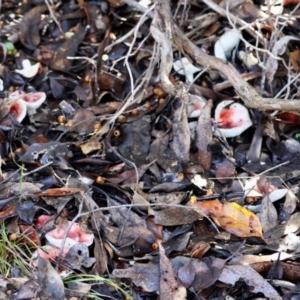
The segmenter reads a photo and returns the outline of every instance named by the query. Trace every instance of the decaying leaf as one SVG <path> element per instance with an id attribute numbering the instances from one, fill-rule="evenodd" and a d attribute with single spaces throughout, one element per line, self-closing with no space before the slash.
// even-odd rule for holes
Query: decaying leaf
<path id="1" fill-rule="evenodd" d="M 97 151 L 101 149 L 102 147 L 101 143 L 99 141 L 93 140 L 91 140 L 85 143 L 80 146 L 82 151 L 84 154 L 88 154 L 94 151 Z"/>
<path id="2" fill-rule="evenodd" d="M 299 39 L 292 36 L 284 36 L 278 40 L 275 44 L 272 50 L 272 54 L 276 57 L 283 54 L 286 50 L 287 44 L 292 40 L 299 40 Z M 273 57 L 274 56 L 269 56 L 265 65 L 267 77 L 269 84 L 271 85 L 278 67 L 278 60 Z"/>
<path id="3" fill-rule="evenodd" d="M 35 212 L 35 206 L 33 202 L 31 201 L 26 201 L 17 205 L 15 211 L 20 219 L 27 224 L 32 224 L 34 218 Z"/>
<path id="4" fill-rule="evenodd" d="M 35 197 L 60 197 L 73 195 L 80 192 L 85 191 L 84 189 L 80 188 L 51 188 L 53 189 L 48 189 L 39 193 L 37 193 L 36 192 Z"/>
<path id="5" fill-rule="evenodd" d="M 276 226 L 277 224 L 278 217 L 277 212 L 272 202 L 268 196 L 267 196 L 263 198 L 262 203 L 261 212 L 259 216 L 259 217 L 263 231 L 265 232 L 270 229 Z"/>
<path id="6" fill-rule="evenodd" d="M 149 116 L 145 116 L 141 118 L 124 126 L 122 132 L 122 142 L 117 146 L 122 156 L 126 158 L 139 164 L 139 165 L 145 163 L 148 153 L 150 145 L 150 137 L 149 133 L 150 129 L 150 120 Z"/>
<path id="7" fill-rule="evenodd" d="M 226 261 L 221 259 L 212 257 L 202 260 L 180 256 L 178 256 L 171 260 L 173 268 L 176 270 L 178 270 L 188 263 L 192 265 L 195 270 L 195 274 L 194 279 L 191 285 L 195 290 L 199 292 L 206 288 L 207 288 L 214 284 L 219 277 L 225 265 Z"/>
<path id="8" fill-rule="evenodd" d="M 202 110 L 202 111 L 198 119 L 196 130 L 196 143 L 198 150 L 198 157 L 199 161 L 202 165 L 205 170 L 209 170 L 211 166 L 211 151 L 209 151 L 208 147 L 212 139 L 213 133 L 212 135 L 211 118 L 211 111 L 213 104 L 212 100 L 209 100 Z"/>
<path id="9" fill-rule="evenodd" d="M 225 183 L 229 181 L 235 174 L 235 167 L 234 163 L 227 159 L 225 159 L 216 170 L 215 175 L 218 181 L 222 183 Z"/>
<path id="10" fill-rule="evenodd" d="M 172 253 L 173 251 L 176 252 L 180 252 L 186 250 L 191 236 L 191 232 L 185 232 L 182 234 L 178 234 L 173 236 L 164 243 L 163 246 L 165 249 L 165 254 L 168 255 Z M 188 230 L 190 227 L 191 226 L 182 229 L 184 232 L 184 229 Z"/>
<path id="11" fill-rule="evenodd" d="M 195 276 L 195 268 L 191 262 L 189 262 L 185 264 L 178 270 L 178 277 L 184 286 L 187 288 L 191 285 L 194 280 Z"/>
<path id="12" fill-rule="evenodd" d="M 34 162 L 39 161 L 43 164 L 46 164 L 52 161 L 56 160 L 58 155 L 65 156 L 67 156 L 71 154 L 67 144 L 56 142 L 50 142 L 48 143 L 42 144 L 36 143 L 28 147 L 27 151 L 20 158 L 21 161 L 26 162 Z"/>
<path id="13" fill-rule="evenodd" d="M 154 292 L 159 290 L 159 284 L 160 272 L 159 265 L 150 261 L 148 264 L 136 263 L 133 267 L 125 269 L 114 269 L 112 273 L 112 277 L 117 278 L 126 278 L 131 279 L 133 283 L 137 286 L 142 288 L 146 292 Z"/>
<path id="14" fill-rule="evenodd" d="M 224 268 L 222 273 L 218 279 L 219 280 L 228 284 L 232 284 L 233 285 L 242 278 L 249 286 L 253 287 L 253 291 L 257 293 L 263 293 L 267 298 L 277 300 L 283 299 L 274 288 L 260 275 L 249 266 L 235 266 L 227 266 Z"/>
<path id="15" fill-rule="evenodd" d="M 296 50 L 294 51 L 289 53 L 290 58 L 292 65 L 293 69 L 298 72 L 300 68 L 300 50 Z"/>
<path id="16" fill-rule="evenodd" d="M 274 227 L 268 231 L 264 233 L 264 237 L 271 240 L 275 240 L 283 236 L 283 235 L 287 235 L 287 234 L 296 232 L 300 227 L 300 212 L 295 212 L 297 213 L 292 214 L 288 221 L 286 223 L 278 225 L 279 226 Z"/>
<path id="17" fill-rule="evenodd" d="M 160 258 L 159 262 L 160 278 L 160 286 L 159 291 L 161 299 L 171 300 L 175 299 L 178 300 L 182 300 L 186 299 L 187 293 L 186 289 L 175 277 L 174 271 L 171 263 L 167 257 L 165 256 L 165 252 L 163 247 L 159 244 L 159 254 Z"/>
<path id="18" fill-rule="evenodd" d="M 33 8 L 28 12 L 24 15 L 23 19 L 20 25 L 20 40 L 24 46 L 31 50 L 35 50 L 38 44 L 40 43 L 39 24 L 41 20 L 41 14 L 47 10 L 48 9 L 46 5 L 40 5 L 42 6 L 37 6 Z"/>
<path id="19" fill-rule="evenodd" d="M 171 144 L 170 145 L 176 155 L 178 160 L 181 162 L 185 162 L 189 161 L 190 141 L 190 130 L 188 125 L 186 109 L 180 106 L 175 112 L 174 114 L 173 127 L 173 140 Z"/>
<path id="20" fill-rule="evenodd" d="M 51 68 L 55 70 L 68 70 L 71 66 L 74 60 L 68 59 L 68 57 L 72 57 L 75 55 L 79 45 L 80 45 L 83 40 L 85 36 L 86 30 L 79 22 L 74 33 L 74 34 L 71 38 L 66 40 L 58 49 L 54 54 L 52 59 L 50 63 L 50 68 Z"/>
<path id="21" fill-rule="evenodd" d="M 296 207 L 297 198 L 293 192 L 289 190 L 286 195 L 285 201 L 283 207 L 285 213 L 292 214 L 294 211 Z"/>
<path id="22" fill-rule="evenodd" d="M 164 207 L 159 210 L 157 210 L 150 208 L 148 210 L 148 214 L 152 216 L 154 216 L 154 222 L 161 225 L 168 226 L 172 226 L 190 224 L 199 219 L 200 217 L 198 213 L 194 211 L 188 209 L 184 209 L 176 207 L 172 207 L 164 208 Z"/>
<path id="23" fill-rule="evenodd" d="M 39 256 L 38 261 L 38 282 L 42 290 L 44 295 L 49 299 L 64 299 L 65 294 L 64 289 L 64 285 L 62 280 L 60 276 L 55 270 L 52 266 L 50 262 L 45 259 Z"/>
<path id="24" fill-rule="evenodd" d="M 80 108 L 76 113 L 73 119 L 74 122 L 74 126 L 72 126 L 72 131 L 74 131 L 80 134 L 81 135 L 89 134 L 89 133 L 93 132 L 94 128 L 95 120 L 95 116 L 93 112 L 91 111 L 86 110 L 82 108 Z"/>

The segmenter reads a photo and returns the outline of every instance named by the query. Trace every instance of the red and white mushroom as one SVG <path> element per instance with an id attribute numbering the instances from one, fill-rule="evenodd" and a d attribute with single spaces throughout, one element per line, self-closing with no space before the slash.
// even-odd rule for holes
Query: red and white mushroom
<path id="1" fill-rule="evenodd" d="M 72 221 L 67 221 L 62 225 L 58 225 L 55 229 L 48 232 L 45 237 L 48 243 L 59 248 L 63 247 L 68 249 L 77 243 L 81 243 L 89 246 L 93 243 L 94 239 L 94 235 L 83 230 L 80 226 L 80 224 L 75 222 L 71 225 Z M 53 219 L 53 216 L 44 215 L 40 215 L 35 223 L 37 228 L 42 228 L 45 224 Z M 62 244 L 66 232 L 67 232 L 65 244 L 63 246 Z M 69 231 L 68 229 L 71 224 Z"/>
<path id="2" fill-rule="evenodd" d="M 54 246 L 59 248 L 63 247 L 67 249 L 71 248 L 74 244 L 79 243 L 86 244 L 84 245 L 89 246 L 93 243 L 94 237 L 94 235 L 83 230 L 78 223 L 73 223 L 68 233 L 66 228 L 61 228 L 58 226 L 53 230 L 49 232 L 45 235 L 45 237 L 48 243 Z M 63 239 L 66 233 L 66 231 L 67 232 L 66 239 L 64 245 L 63 243 Z M 71 223 L 70 221 L 69 224 Z"/>
<path id="3" fill-rule="evenodd" d="M 34 252 L 31 259 L 34 266 L 37 266 L 36 260 L 39 255 L 46 260 L 55 262 L 60 253 L 62 248 L 62 259 L 66 256 L 72 246 L 79 243 L 84 245 L 89 246 L 93 243 L 94 239 L 94 234 L 88 232 L 82 229 L 78 223 L 73 223 L 67 220 L 63 220 L 62 224 L 58 225 L 55 229 L 50 231 L 45 234 L 46 241 L 46 245 Z M 53 224 L 54 216 L 42 215 L 36 220 L 35 224 L 38 229 L 42 228 L 45 224 L 49 223 L 49 225 Z M 64 244 L 63 241 L 66 234 L 66 238 Z M 64 277 L 64 273 L 60 273 L 61 276 Z M 69 226 L 71 228 L 68 230 Z"/>
<path id="4" fill-rule="evenodd" d="M 215 113 L 215 121 L 216 129 L 213 134 L 216 136 L 228 138 L 231 137 L 235 137 L 239 135 L 247 129 L 252 126 L 252 122 L 249 115 L 248 109 L 241 104 L 237 103 L 232 100 L 226 100 L 219 103 L 216 108 Z"/>
<path id="5" fill-rule="evenodd" d="M 26 94 L 25 92 L 21 91 L 16 91 L 11 94 L 10 94 L 9 98 L 15 101 L 11 107 L 10 112 L 15 118 L 17 120 L 20 122 L 24 119 L 27 113 L 30 115 L 35 113 L 37 109 L 41 106 L 46 99 L 46 94 L 43 92 L 38 92 Z"/>
<path id="6" fill-rule="evenodd" d="M 26 116 L 27 112 L 27 108 L 25 102 L 21 99 L 19 99 L 15 101 L 10 108 L 9 112 L 20 124 Z"/>
<path id="7" fill-rule="evenodd" d="M 27 111 L 29 115 L 34 114 L 39 107 L 45 102 L 46 98 L 46 94 L 43 92 L 34 92 L 36 93 L 25 94 L 22 98 L 25 102 L 27 107 Z"/>

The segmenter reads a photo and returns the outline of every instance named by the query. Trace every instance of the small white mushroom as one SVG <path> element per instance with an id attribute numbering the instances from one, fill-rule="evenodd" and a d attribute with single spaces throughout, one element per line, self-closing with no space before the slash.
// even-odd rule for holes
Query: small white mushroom
<path id="1" fill-rule="evenodd" d="M 31 60 L 25 59 L 22 61 L 22 65 L 23 69 L 19 69 L 15 70 L 15 72 L 25 77 L 26 78 L 30 78 L 34 77 L 37 73 L 39 69 L 40 65 L 40 63 L 37 63 L 32 65 L 30 61 Z"/>
<path id="2" fill-rule="evenodd" d="M 259 62 L 257 58 L 251 53 L 247 53 L 244 51 L 239 51 L 238 55 L 239 59 L 243 62 L 248 69 L 256 65 L 258 65 Z"/>
<path id="3" fill-rule="evenodd" d="M 22 99 L 22 97 L 26 95 L 26 93 L 22 91 L 18 90 L 16 90 L 16 91 L 10 94 L 9 97 L 11 99 L 15 100 Z"/>
<path id="4" fill-rule="evenodd" d="M 193 78 L 194 73 L 201 71 L 202 70 L 198 68 L 191 64 L 189 60 L 185 57 L 181 58 L 183 59 L 178 60 L 173 63 L 173 67 L 176 72 L 182 75 L 185 75 L 187 79 L 189 82 L 193 82 L 194 76 Z"/>
<path id="5" fill-rule="evenodd" d="M 222 136 L 226 138 L 238 136 L 239 135 L 251 126 L 252 126 L 252 122 L 249 115 L 248 109 L 241 104 L 237 103 L 232 100 L 226 100 L 219 103 L 216 108 L 215 113 L 215 122 L 217 127 L 213 134 L 220 137 Z"/>
<path id="6" fill-rule="evenodd" d="M 22 99 L 17 99 L 12 105 L 10 108 L 10 114 L 20 123 L 22 122 L 26 115 L 27 111 L 27 107 L 25 103 Z"/>
<path id="7" fill-rule="evenodd" d="M 240 40 L 239 33 L 237 30 L 233 29 L 224 33 L 215 44 L 214 47 L 214 52 L 215 56 L 226 61 L 229 56 L 230 58 L 231 52 L 237 45 L 238 45 Z"/>

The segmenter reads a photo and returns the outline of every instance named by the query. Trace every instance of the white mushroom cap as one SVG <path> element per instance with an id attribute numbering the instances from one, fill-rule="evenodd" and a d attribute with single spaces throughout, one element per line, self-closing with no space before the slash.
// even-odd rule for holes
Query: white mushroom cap
<path id="1" fill-rule="evenodd" d="M 31 65 L 31 63 L 28 59 L 24 59 L 22 62 L 23 69 L 19 69 L 15 70 L 15 72 L 25 77 L 26 78 L 30 78 L 34 77 L 37 73 L 39 69 L 40 65 L 40 63 L 38 63 Z"/>
<path id="2" fill-rule="evenodd" d="M 224 136 L 225 138 L 238 136 L 247 129 L 253 124 L 250 118 L 249 114 L 248 109 L 241 104 L 237 103 L 232 100 L 226 100 L 219 103 L 215 111 L 215 120 L 217 128 L 214 133 L 214 135 L 219 137 Z"/>
<path id="3" fill-rule="evenodd" d="M 173 67 L 175 71 L 182 75 L 186 75 L 187 80 L 190 82 L 194 81 L 193 80 L 193 74 L 202 70 L 192 65 L 189 60 L 185 57 L 181 58 L 183 59 L 178 60 L 173 63 Z"/>
<path id="4" fill-rule="evenodd" d="M 215 56 L 219 58 L 227 61 L 227 57 L 229 57 L 232 50 L 238 45 L 240 40 L 239 33 L 237 30 L 233 29 L 224 33 L 215 44 L 214 47 L 214 52 Z"/>
<path id="5" fill-rule="evenodd" d="M 27 112 L 27 107 L 25 103 L 22 99 L 17 99 L 10 108 L 10 112 L 19 123 L 21 123 L 25 117 Z"/>

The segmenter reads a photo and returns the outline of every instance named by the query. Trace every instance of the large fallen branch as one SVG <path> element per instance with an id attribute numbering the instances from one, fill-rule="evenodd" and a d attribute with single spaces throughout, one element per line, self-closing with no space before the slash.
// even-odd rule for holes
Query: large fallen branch
<path id="1" fill-rule="evenodd" d="M 160 46 L 161 51 L 159 75 L 163 87 L 167 93 L 174 96 L 183 98 L 187 102 L 188 95 L 182 84 L 175 86 L 169 81 L 169 75 L 172 67 L 173 57 L 172 44 L 174 44 L 180 52 L 190 60 L 194 65 L 198 65 L 204 68 L 208 67 L 219 71 L 228 78 L 237 93 L 248 107 L 263 110 L 298 111 L 300 111 L 300 100 L 286 100 L 270 98 L 264 98 L 259 95 L 254 88 L 245 81 L 234 67 L 229 63 L 215 57 L 206 54 L 189 40 L 178 26 L 172 17 L 169 10 L 169 1 L 161 0 L 157 0 L 154 17 L 151 27 L 151 32 L 153 37 Z"/>

